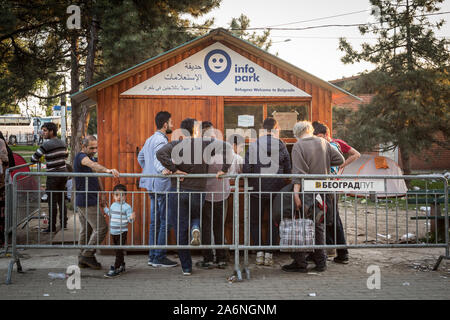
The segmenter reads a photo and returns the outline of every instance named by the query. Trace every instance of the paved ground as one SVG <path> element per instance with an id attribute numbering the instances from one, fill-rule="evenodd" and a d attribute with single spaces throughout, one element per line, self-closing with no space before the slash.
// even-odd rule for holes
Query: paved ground
<path id="1" fill-rule="evenodd" d="M 275 267 L 259 267 L 252 263 L 250 267 L 252 279 L 231 283 L 226 279 L 233 274 L 233 268 L 205 270 L 195 268 L 191 277 L 182 276 L 180 267 L 165 269 L 156 269 L 146 265 L 147 257 L 143 253 L 126 256 L 127 272 L 117 279 L 107 279 L 103 276 L 114 257 L 104 255 L 97 257 L 104 267 L 102 271 L 81 269 L 81 290 L 69 290 L 66 285 L 66 280 L 50 280 L 48 272 L 64 273 L 68 266 L 76 263 L 77 250 L 31 250 L 21 251 L 24 274 L 13 273 L 13 282 L 10 286 L 5 284 L 7 268 L 10 259 L 6 257 L 0 258 L 0 299 L 133 299 L 190 299 L 197 300 L 220 299 L 277 299 L 281 300 L 298 299 L 441 299 L 450 299 L 450 264 L 444 260 L 436 273 L 430 270 L 439 255 L 443 253 L 442 249 L 388 249 L 384 250 L 350 250 L 351 263 L 347 265 L 339 265 L 329 261 L 327 272 L 318 274 L 313 272 L 307 274 L 287 273 L 281 271 L 280 266 L 290 261 L 288 254 L 278 254 L 275 258 Z M 371 265 L 379 266 L 381 274 L 381 288 L 371 290 L 367 288 L 368 277 L 367 268 Z M 194 261 L 200 260 L 200 256 L 194 256 Z M 172 253 L 169 258 L 178 259 Z M 255 258 L 252 254 L 250 262 L 254 262 Z"/>

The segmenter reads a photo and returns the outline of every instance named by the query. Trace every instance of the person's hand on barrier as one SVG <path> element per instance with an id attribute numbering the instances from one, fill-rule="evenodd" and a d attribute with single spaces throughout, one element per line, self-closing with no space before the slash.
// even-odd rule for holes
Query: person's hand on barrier
<path id="1" fill-rule="evenodd" d="M 168 175 L 173 173 L 171 171 L 167 169 L 163 169 L 161 173 L 164 175 Z"/>
<path id="2" fill-rule="evenodd" d="M 100 197 L 100 206 L 103 208 L 107 206 L 106 194 L 105 196 L 105 194 L 101 194 Z"/>
<path id="3" fill-rule="evenodd" d="M 216 175 L 217 180 L 218 179 L 222 176 L 226 174 L 226 173 L 222 171 L 218 171 Z"/>
<path id="4" fill-rule="evenodd" d="M 112 174 L 115 178 L 118 178 L 120 174 L 116 169 L 108 169 L 107 172 L 108 173 Z"/>
<path id="5" fill-rule="evenodd" d="M 134 221 L 136 216 L 135 213 L 136 212 L 132 212 L 130 216 L 130 220 L 133 221 Z"/>
<path id="6" fill-rule="evenodd" d="M 296 210 L 300 210 L 300 209 L 302 205 L 302 204 L 299 194 L 295 193 L 294 195 L 294 199 L 295 205 Z"/>
<path id="7" fill-rule="evenodd" d="M 172 174 L 181 175 L 187 175 L 187 173 L 183 171 L 179 170 L 176 171 Z M 180 182 L 184 180 L 184 178 L 180 178 L 180 180 L 179 178 Z"/>

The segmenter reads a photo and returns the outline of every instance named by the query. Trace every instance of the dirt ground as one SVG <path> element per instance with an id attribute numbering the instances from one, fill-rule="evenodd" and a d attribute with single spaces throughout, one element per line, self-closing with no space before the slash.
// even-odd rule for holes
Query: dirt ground
<path id="1" fill-rule="evenodd" d="M 409 206 L 408 210 L 397 208 L 394 203 L 387 206 L 384 204 L 379 204 L 378 206 L 361 203 L 361 199 L 353 200 L 341 201 L 339 207 L 341 219 L 343 223 L 347 241 L 350 244 L 375 244 L 380 243 L 384 244 L 407 243 L 415 243 L 419 242 L 428 244 L 445 243 L 442 241 L 437 243 L 434 236 L 429 235 L 434 230 L 435 220 L 431 219 L 422 220 L 410 219 L 417 217 L 427 217 L 426 211 L 420 211 L 420 205 L 416 210 L 416 206 Z M 438 236 L 444 238 L 444 234 L 438 234 Z"/>

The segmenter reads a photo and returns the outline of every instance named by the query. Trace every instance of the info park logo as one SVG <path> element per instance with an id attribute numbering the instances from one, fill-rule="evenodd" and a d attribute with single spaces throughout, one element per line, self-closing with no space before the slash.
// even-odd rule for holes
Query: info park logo
<path id="1" fill-rule="evenodd" d="M 204 62 L 204 66 L 207 73 L 209 77 L 212 81 L 218 85 L 224 81 L 227 77 L 230 72 L 232 64 L 232 60 L 228 53 L 220 49 L 216 49 L 209 52 L 205 57 Z M 235 72 L 234 83 L 236 84 L 239 82 L 260 82 L 260 76 L 255 73 L 255 68 L 250 66 L 250 68 L 247 63 L 245 66 L 238 66 L 236 63 L 235 68 Z"/>

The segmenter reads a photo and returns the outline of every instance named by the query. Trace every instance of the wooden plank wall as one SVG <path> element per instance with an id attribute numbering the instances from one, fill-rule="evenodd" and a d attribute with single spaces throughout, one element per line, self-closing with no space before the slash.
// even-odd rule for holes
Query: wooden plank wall
<path id="1" fill-rule="evenodd" d="M 155 132 L 154 118 L 157 112 L 164 110 L 169 111 L 172 115 L 175 127 L 178 128 L 182 120 L 187 117 L 193 117 L 199 120 L 209 120 L 218 128 L 223 130 L 224 122 L 223 116 L 224 104 L 227 100 L 236 97 L 188 97 L 166 96 L 127 96 L 121 97 L 120 93 L 131 88 L 212 44 L 211 40 L 196 47 L 181 53 L 176 56 L 164 61 L 97 92 L 99 156 L 99 162 L 109 168 L 117 168 L 120 172 L 129 173 L 138 173 L 142 171 L 137 161 L 137 150 L 141 149 L 146 139 Z M 312 120 L 324 121 L 332 130 L 331 107 L 331 92 L 281 69 L 274 65 L 231 44 L 224 42 L 223 44 L 255 63 L 268 70 L 295 86 L 312 95 Z M 133 236 L 129 232 L 129 243 L 139 244 L 148 242 L 149 204 L 148 198 L 144 199 L 143 194 L 137 194 L 133 197 L 129 196 L 128 203 L 133 204 L 137 217 L 134 226 Z M 123 179 L 119 182 L 126 185 L 129 191 L 144 191 L 136 187 L 137 179 Z M 114 184 L 118 182 L 108 178 L 104 180 L 105 190 L 112 190 Z M 251 100 L 251 96 L 242 98 Z"/>

